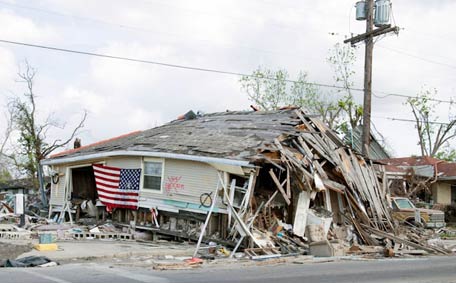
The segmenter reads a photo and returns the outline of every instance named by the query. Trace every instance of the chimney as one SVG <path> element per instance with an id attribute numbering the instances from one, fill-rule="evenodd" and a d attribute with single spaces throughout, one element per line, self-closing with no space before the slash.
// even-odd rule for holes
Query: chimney
<path id="1" fill-rule="evenodd" d="M 81 139 L 79 138 L 75 138 L 74 145 L 74 149 L 80 148 L 81 146 Z"/>

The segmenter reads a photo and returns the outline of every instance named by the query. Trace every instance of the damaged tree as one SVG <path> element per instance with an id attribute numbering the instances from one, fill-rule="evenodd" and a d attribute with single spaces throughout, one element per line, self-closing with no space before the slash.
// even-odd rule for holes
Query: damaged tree
<path id="1" fill-rule="evenodd" d="M 432 102 L 431 97 L 437 94 L 437 89 L 432 90 L 425 90 L 415 97 L 407 99 L 407 104 L 411 107 L 415 120 L 415 127 L 417 131 L 421 153 L 422 156 L 438 157 L 442 159 L 454 155 L 454 150 L 452 151 L 449 147 L 449 143 L 456 135 L 456 119 L 453 117 L 449 117 L 449 123 L 444 123 L 436 122 L 439 116 L 435 116 L 436 108 L 439 103 L 435 102 Z"/>
<path id="2" fill-rule="evenodd" d="M 8 105 L 8 109 L 11 114 L 11 124 L 18 132 L 19 137 L 18 142 L 18 147 L 12 150 L 16 151 L 8 157 L 13 160 L 19 170 L 27 174 L 27 176 L 35 180 L 35 184 L 40 183 L 40 188 L 42 192 L 42 202 L 46 203 L 43 192 L 42 175 L 43 174 L 40 162 L 53 151 L 70 143 L 83 126 L 88 113 L 85 110 L 82 118 L 72 132 L 68 138 L 63 140 L 59 139 L 49 142 L 47 136 L 48 131 L 55 128 L 63 129 L 65 125 L 59 124 L 50 114 L 43 123 L 39 122 L 37 116 L 37 107 L 36 100 L 37 96 L 34 91 L 34 82 L 36 71 L 25 61 L 25 70 L 18 73 L 21 82 L 26 84 L 26 91 L 24 94 L 24 99 L 17 97 L 12 98 Z"/>

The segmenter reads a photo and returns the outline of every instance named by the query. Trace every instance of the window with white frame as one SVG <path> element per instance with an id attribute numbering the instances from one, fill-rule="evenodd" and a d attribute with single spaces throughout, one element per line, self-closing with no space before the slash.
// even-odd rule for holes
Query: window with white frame
<path id="1" fill-rule="evenodd" d="M 161 191 L 162 176 L 163 168 L 163 162 L 157 161 L 149 161 L 145 160 L 144 163 L 144 177 L 143 188 L 145 189 L 157 191 Z"/>

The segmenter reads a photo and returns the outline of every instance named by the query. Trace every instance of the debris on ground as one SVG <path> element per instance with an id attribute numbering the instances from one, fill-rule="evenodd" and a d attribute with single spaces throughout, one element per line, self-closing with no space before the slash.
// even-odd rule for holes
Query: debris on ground
<path id="1" fill-rule="evenodd" d="M 5 260 L 3 264 L 0 265 L 0 267 L 49 267 L 58 265 L 58 263 L 53 261 L 48 258 L 44 256 L 30 256 L 28 257 L 20 258 L 15 260 L 11 259 L 9 259 Z"/>

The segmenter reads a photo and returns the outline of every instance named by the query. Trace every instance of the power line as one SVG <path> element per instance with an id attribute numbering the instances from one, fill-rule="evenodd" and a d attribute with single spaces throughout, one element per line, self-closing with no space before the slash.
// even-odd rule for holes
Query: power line
<path id="1" fill-rule="evenodd" d="M 385 94 L 381 96 L 377 94 L 373 93 L 374 96 L 381 99 L 386 98 L 392 96 L 404 98 L 416 98 L 416 96 L 412 96 L 400 94 L 394 93 L 389 93 L 380 91 L 376 91 L 376 93 L 380 93 Z M 443 103 L 453 104 L 456 103 L 455 101 L 451 100 L 444 100 L 433 98 L 428 98 L 427 100 Z"/>
<path id="2" fill-rule="evenodd" d="M 217 69 L 189 66 L 142 59 L 119 56 L 97 53 L 49 46 L 0 39 L 0 42 L 10 44 L 29 47 L 68 53 L 91 56 L 96 57 L 141 63 L 188 70 L 221 74 L 230 75 L 241 77 L 243 76 L 271 80 L 279 80 L 279 79 L 272 77 L 254 76 L 256 75 L 242 73 L 240 72 L 228 71 Z M 308 82 L 304 84 L 322 87 L 331 88 L 342 90 L 348 90 L 362 92 L 365 90 L 361 88 L 349 87 L 350 88 L 322 83 Z M 405 98 L 415 98 L 415 96 L 410 96 L 401 94 L 391 93 L 380 91 L 375 92 L 384 94 L 383 97 L 373 94 L 379 98 L 384 98 L 390 96 L 395 96 Z M 438 99 L 430 98 L 427 100 L 445 103 L 454 104 L 455 101 L 440 100 Z M 302 83 L 299 81 L 287 79 L 283 80 L 283 81 L 291 83 Z"/>
<path id="3" fill-rule="evenodd" d="M 67 49 L 26 43 L 11 41 L 0 39 L 0 42 L 12 44 L 51 50 L 56 51 L 72 53 L 76 54 L 93 56 L 98 57 L 112 59 L 142 63 L 150 64 L 168 67 L 184 69 L 204 72 L 208 72 L 222 74 L 240 76 L 256 77 L 259 78 L 273 80 L 278 80 L 277 78 L 269 77 L 259 77 L 252 75 L 235 72 L 225 71 L 221 70 L 204 68 L 188 66 L 166 63 L 132 58 L 117 56 L 87 52 Z M 375 118 L 381 118 L 395 121 L 399 121 L 412 122 L 416 123 L 416 120 L 399 118 L 391 117 L 378 117 L 372 116 Z M 342 89 L 346 89 L 346 88 L 333 85 L 317 83 L 306 83 L 306 84 L 332 88 Z M 427 122 L 430 124 L 435 124 L 448 125 L 448 123 L 436 122 Z M 298 81 L 287 79 L 283 81 L 289 82 L 298 83 Z M 362 89 L 354 88 L 349 88 L 349 89 L 358 91 L 362 91 Z M 399 95 L 397 96 L 406 97 L 413 97 L 411 96 Z M 388 94 L 391 95 L 396 95 L 398 94 Z M 446 102 L 445 100 L 440 102 Z"/>
<path id="4" fill-rule="evenodd" d="M 11 44 L 56 51 L 97 57 L 126 61 L 149 64 L 167 67 L 183 69 L 204 72 L 216 73 L 221 74 L 239 76 L 253 77 L 262 79 L 273 80 L 280 80 L 273 77 L 265 77 L 248 74 L 237 72 L 215 69 L 182 65 L 148 60 L 127 57 L 104 54 L 91 52 L 82 51 L 70 49 L 34 44 L 0 39 L 0 42 Z M 323 87 L 333 88 L 340 89 L 346 89 L 345 87 L 327 84 L 319 83 L 306 82 L 305 84 Z M 296 83 L 300 83 L 299 81 L 288 79 L 282 80 L 286 82 Z M 357 91 L 362 91 L 362 89 L 354 88 L 349 89 Z"/>
<path id="5" fill-rule="evenodd" d="M 400 118 L 392 117 L 385 117 L 377 116 L 373 116 L 371 117 L 385 119 L 394 121 L 409 122 L 415 123 L 418 121 L 411 119 Z M 419 122 L 431 124 L 444 125 L 449 125 L 450 123 L 439 122 L 429 121 L 422 121 L 420 120 Z"/>
<path id="6" fill-rule="evenodd" d="M 142 0 L 143 3 L 150 4 L 156 4 L 183 11 L 187 13 L 205 15 L 214 17 L 220 17 L 220 15 L 216 15 L 213 11 L 205 11 L 199 10 L 180 7 L 175 5 L 169 4 L 169 1 L 165 1 L 165 2 L 157 0 Z M 247 17 L 228 15 L 222 15 L 222 16 L 236 22 L 241 23 L 243 22 L 250 23 L 252 22 L 252 17 Z M 275 27 L 279 29 L 293 31 L 297 33 L 303 32 L 300 29 L 286 25 L 274 23 L 269 23 L 270 25 Z"/>
<path id="7" fill-rule="evenodd" d="M 378 45 L 378 47 L 392 51 L 400 54 L 414 58 L 420 60 L 430 63 L 447 67 L 454 69 L 456 69 L 456 65 L 453 65 L 440 62 L 436 61 L 426 58 L 416 55 L 412 54 L 402 50 L 397 49 L 384 46 L 380 45 Z"/>
<path id="8" fill-rule="evenodd" d="M 374 96 L 381 99 L 386 98 L 392 96 L 404 98 L 416 98 L 416 96 L 412 96 L 394 93 L 390 93 L 381 91 L 377 91 L 373 92 L 373 96 Z M 433 98 L 427 98 L 427 100 L 442 103 L 455 104 L 456 102 L 456 101 L 452 100 L 445 100 Z M 380 93 L 385 95 L 382 95 L 382 96 L 375 93 Z"/>
<path id="9" fill-rule="evenodd" d="M 111 22 L 101 19 L 83 16 L 68 14 L 46 9 L 39 8 L 0 1 L 0 4 L 7 6 L 43 13 L 65 18 L 70 18 L 74 20 L 87 21 L 107 26 L 112 26 L 118 28 L 130 30 L 145 33 L 161 34 L 170 37 L 182 39 L 183 34 L 153 30 L 153 29 Z M 230 43 L 222 44 L 224 45 L 219 44 L 215 46 L 230 49 L 243 49 L 248 50 L 252 52 L 259 52 L 280 55 L 278 56 L 295 57 L 297 56 L 305 58 L 304 54 L 296 52 L 292 54 L 274 50 L 268 50 L 254 47 L 246 46 Z M 196 38 L 192 37 L 192 40 L 197 41 L 203 44 L 214 45 L 211 41 L 203 38 Z M 167 4 L 161 3 L 163 5 L 172 6 Z"/>
<path id="10" fill-rule="evenodd" d="M 0 1 L 0 4 L 2 4 L 14 7 L 56 15 L 62 17 L 68 17 L 76 19 L 95 22 L 100 24 L 113 26 L 121 28 L 134 30 L 142 32 L 167 34 L 166 35 L 177 37 L 181 35 L 171 33 L 152 30 L 146 28 L 114 23 L 99 19 L 74 15 L 33 7 L 21 5 Z M 245 46 L 235 45 L 229 46 L 221 46 L 227 48 L 239 48 L 268 53 L 283 55 L 288 55 L 277 51 L 267 50 Z M 404 98 L 415 98 L 415 96 L 384 92 L 382 91 L 377 91 L 375 92 L 385 94 L 382 96 L 373 93 L 374 96 L 381 99 L 392 96 Z M 103 54 L 99 54 L 52 47 L 48 48 L 58 51 L 76 53 L 95 56 L 103 56 Z M 413 57 L 418 57 L 432 63 L 442 64 L 456 69 L 456 66 L 453 66 L 428 60 L 424 58 L 407 53 L 403 51 L 390 48 L 378 45 L 379 47 L 406 54 Z M 308 84 L 317 86 L 341 89 L 348 89 L 346 88 L 333 85 L 316 83 L 306 83 Z M 251 75 L 243 74 L 235 72 L 230 72 L 215 70 L 214 71 L 227 74 L 247 76 L 254 77 Z M 452 100 L 445 100 L 430 98 L 431 102 L 432 101 L 452 104 L 456 102 Z M 131 59 L 137 62 L 146 63 L 147 60 L 143 60 L 131 58 L 123 58 L 126 59 Z M 364 89 L 358 88 L 348 88 L 349 90 L 358 91 L 364 91 Z M 113 59 L 121 59 L 120 56 L 113 56 L 107 55 L 106 58 L 110 57 Z M 209 40 L 195 39 L 198 41 L 211 44 Z M 31 47 L 40 47 L 36 45 L 24 43 L 24 45 Z M 162 63 L 163 66 L 174 67 L 173 64 Z M 6 43 L 19 44 L 19 42 L 14 43 L 10 41 L 2 41 Z M 290 80 L 285 81 L 296 83 L 298 81 Z M 171 5 L 162 3 L 161 4 L 170 6 Z M 264 78 L 267 79 L 275 79 L 273 78 Z M 194 68 L 197 69 L 204 69 L 202 68 Z M 39 48 L 46 48 L 43 46 Z M 189 67 L 190 69 L 194 67 Z M 155 0 L 148 0 L 153 1 Z M 113 58 L 118 57 L 120 58 Z"/>

